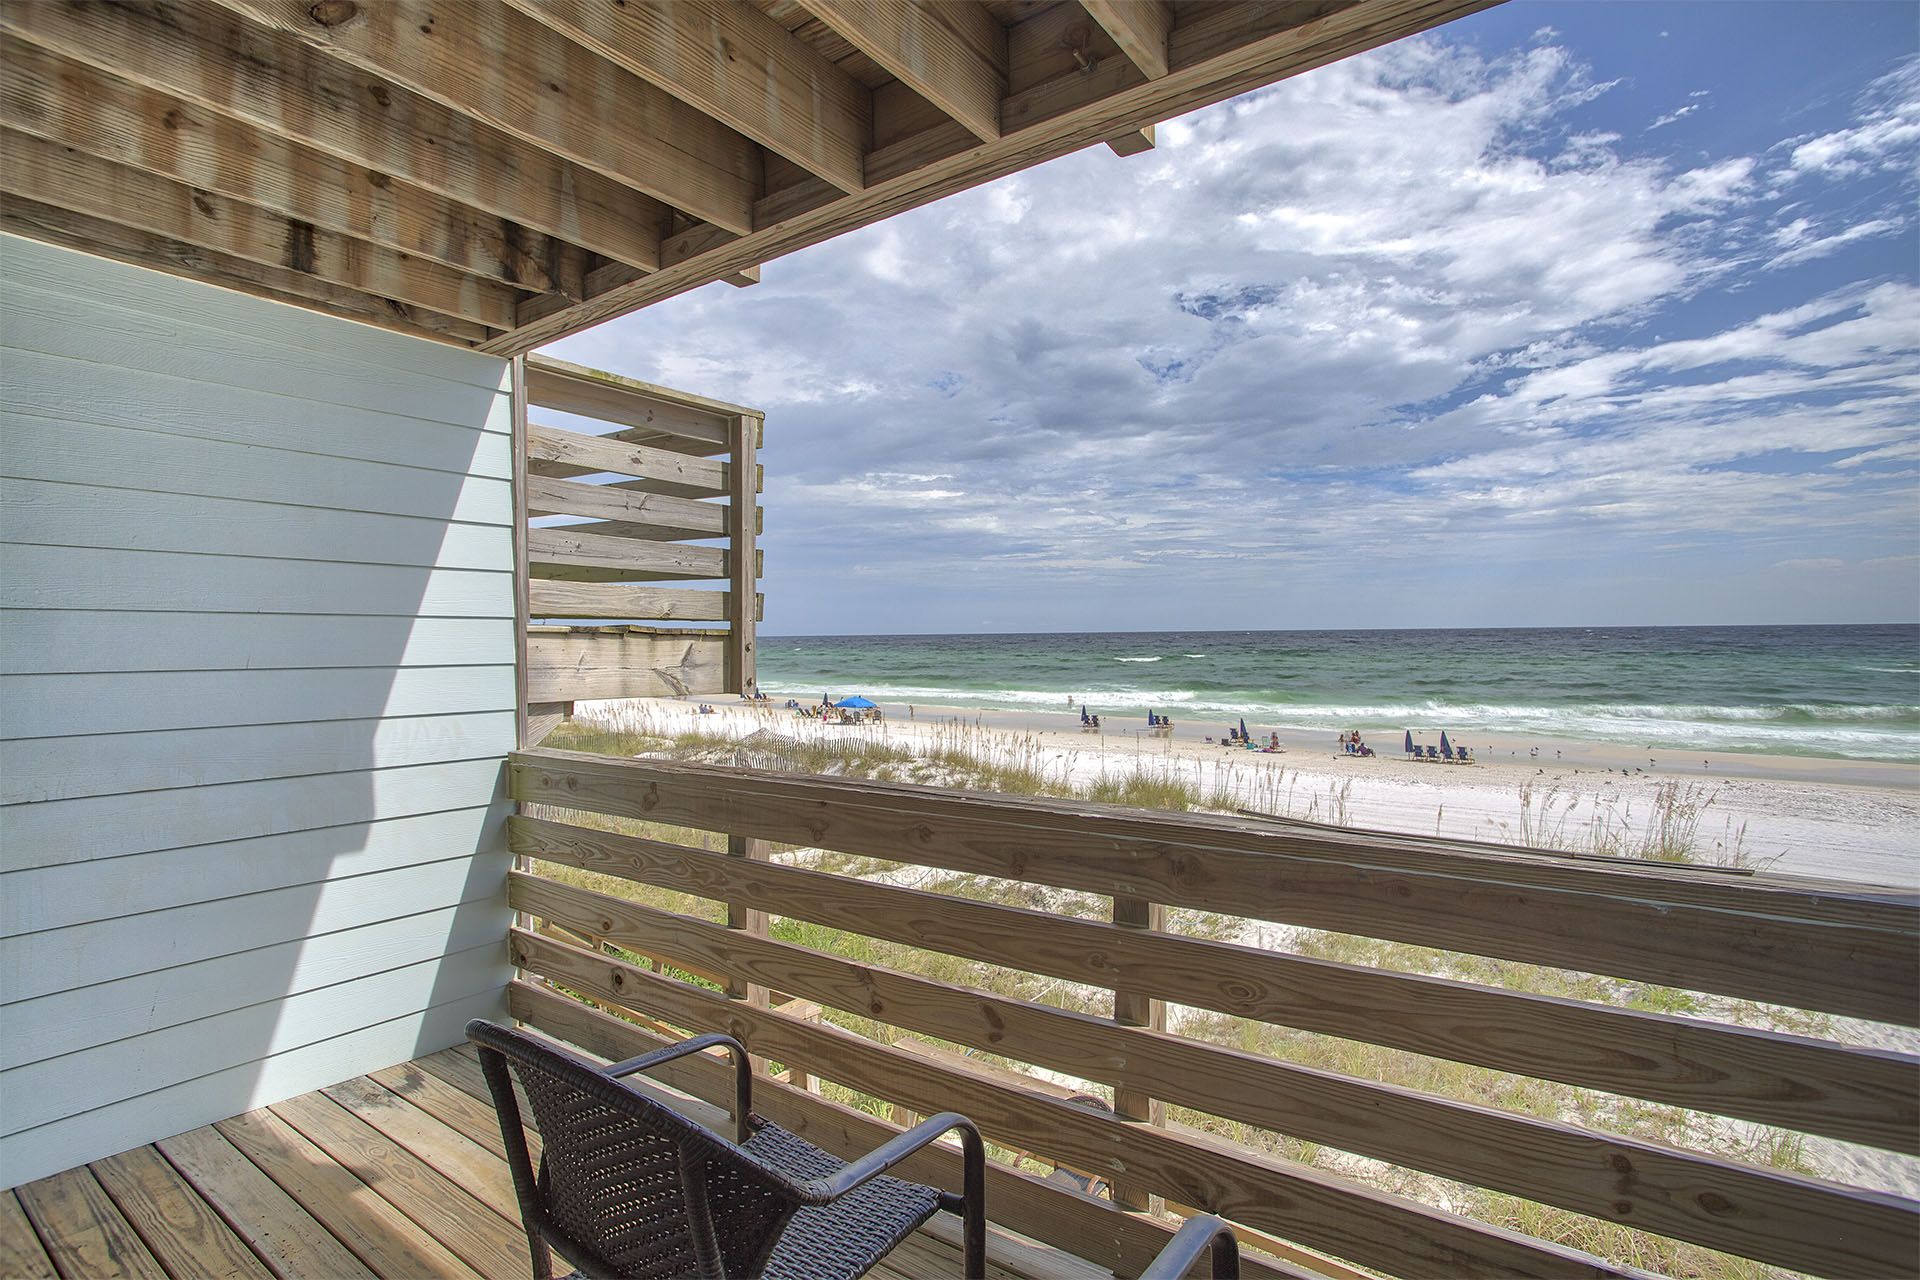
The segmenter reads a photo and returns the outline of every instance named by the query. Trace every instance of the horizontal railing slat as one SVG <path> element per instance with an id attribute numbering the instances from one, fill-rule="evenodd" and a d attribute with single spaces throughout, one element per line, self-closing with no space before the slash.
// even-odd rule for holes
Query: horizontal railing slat
<path id="1" fill-rule="evenodd" d="M 1400 1049 L 1909 1152 L 1920 1151 L 1920 1059 L 1888 1051 L 1856 1050 L 1772 1032 L 1479 987 L 1445 979 L 1385 971 L 957 898 L 768 863 L 746 863 L 706 851 L 526 817 L 508 819 L 512 852 L 789 916 L 929 950 Z"/>
<path id="2" fill-rule="evenodd" d="M 535 516 L 567 515 L 634 526 L 632 531 L 583 526 L 580 531 L 614 533 L 660 540 L 714 538 L 725 536 L 728 531 L 729 507 L 721 504 L 652 493 L 636 492 L 609 486 L 533 476 L 526 481 L 528 515 Z"/>
<path id="3" fill-rule="evenodd" d="M 707 922 L 515 872 L 509 894 L 513 908 L 619 944 L 641 946 L 697 968 L 765 985 L 949 1041 L 1120 1087 L 1205 1112 L 1657 1233 L 1791 1267 L 1867 1276 L 1881 1274 L 1920 1251 L 1920 1223 L 1899 1197 L 1858 1190 L 1325 1072 L 1063 1010 L 1004 998 L 733 931 Z"/>
<path id="4" fill-rule="evenodd" d="M 531 471 L 561 477 L 586 474 L 605 473 L 631 476 L 668 486 L 680 497 L 725 497 L 730 487 L 728 463 L 537 424 L 528 425 L 527 448 Z"/>
<path id="5" fill-rule="evenodd" d="M 529 702 L 717 693 L 725 688 L 726 636 L 685 635 L 680 637 L 644 632 L 612 633 L 535 633 L 528 635 L 526 664 Z"/>
<path id="6" fill-rule="evenodd" d="M 1124 1275 L 1138 1274 L 1171 1238 L 1171 1229 L 1143 1216 L 1122 1213 L 1098 1200 L 1072 1193 L 990 1161 L 987 1170 L 987 1193 L 992 1221 Z M 622 1060 L 662 1046 L 666 1041 L 539 984 L 519 980 L 507 988 L 510 1014 L 547 1034 L 610 1060 Z M 867 1153 L 900 1132 L 871 1116 L 763 1078 L 753 1081 L 754 1111 L 844 1159 Z M 700 1055 L 691 1055 L 650 1071 L 648 1076 L 725 1106 L 732 1095 L 733 1077 L 727 1065 Z M 937 1145 L 924 1150 L 896 1171 L 902 1176 L 959 1190 L 961 1183 L 960 1155 Z M 1243 1273 L 1251 1278 L 1289 1275 L 1250 1255 L 1243 1258 Z"/>
<path id="7" fill-rule="evenodd" d="M 1907 1025 L 1919 1024 L 1920 957 L 1911 895 L 1847 889 L 1772 888 L 1759 877 L 1732 882 L 1514 856 L 1427 852 L 1411 838 L 1275 833 L 1201 815 L 1165 817 L 1077 802 L 1004 797 L 646 760 L 613 760 L 563 752 L 530 750 L 510 757 L 513 798 L 1050 885 L 1627 978 Z"/>
<path id="8" fill-rule="evenodd" d="M 1640 1274 L 1603 1260 L 1368 1189 L 1310 1168 L 1095 1113 L 977 1076 L 960 1074 L 829 1026 L 799 1021 L 517 930 L 512 935 L 515 964 L 577 990 L 677 1025 L 725 1030 L 762 1056 L 805 1065 L 813 1074 L 926 1113 L 950 1109 L 966 1114 L 990 1137 L 1011 1146 L 1031 1146 L 1042 1133 L 1059 1158 L 1109 1176 L 1120 1171 L 1169 1196 L 1368 1266 L 1408 1275 L 1491 1276 L 1611 1276 Z"/>
<path id="9" fill-rule="evenodd" d="M 527 529 L 527 554 L 531 564 L 603 569 L 664 577 L 719 578 L 728 576 L 731 555 L 721 548 L 654 542 L 646 540 L 571 532 L 567 527 L 538 527 Z"/>

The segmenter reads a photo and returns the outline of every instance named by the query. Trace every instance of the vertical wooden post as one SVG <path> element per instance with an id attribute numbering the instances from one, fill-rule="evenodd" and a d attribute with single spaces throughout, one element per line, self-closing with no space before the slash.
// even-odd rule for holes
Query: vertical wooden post
<path id="1" fill-rule="evenodd" d="M 528 635 L 530 624 L 530 603 L 528 542 L 527 457 L 529 402 L 528 372 L 524 353 L 510 358 L 511 451 L 512 529 L 514 620 L 514 744 L 521 749 L 529 746 L 529 704 Z M 533 871 L 533 858 L 520 854 L 512 860 L 515 870 L 525 873 Z M 515 912 L 515 926 L 523 930 L 532 928 L 532 918 L 527 912 Z M 521 806 L 516 803 L 511 808 L 517 813 Z"/>
<path id="2" fill-rule="evenodd" d="M 1166 1018 L 1164 1001 L 1116 991 L 1113 1004 L 1113 1020 L 1122 1025 L 1165 1030 Z M 1113 900 L 1112 921 L 1115 925 L 1164 931 L 1167 907 L 1140 898 L 1117 896 Z M 1165 1102 L 1134 1090 L 1115 1088 L 1114 1109 L 1117 1116 L 1158 1126 L 1165 1125 Z M 1110 1183 L 1112 1200 L 1116 1205 L 1133 1210 L 1151 1211 L 1155 1197 L 1128 1179 L 1115 1177 Z"/>
<path id="3" fill-rule="evenodd" d="M 730 601 L 729 618 L 730 626 L 728 676 L 730 689 L 750 697 L 757 692 L 755 646 L 757 563 L 755 540 L 757 418 L 739 414 L 732 419 L 729 498 Z M 726 904 L 726 927 L 762 937 L 769 936 L 769 915 L 731 901 Z M 767 841 L 728 835 L 727 852 L 730 857 L 767 861 L 771 851 Z M 727 995 L 757 1007 L 767 1008 L 770 994 L 765 986 L 730 981 Z M 755 1070 L 766 1071 L 765 1059 L 755 1055 Z"/>
<path id="4" fill-rule="evenodd" d="M 726 902 L 726 927 L 757 937 L 768 937 L 770 933 L 769 915 L 765 911 L 747 909 L 742 903 Z M 769 861 L 770 845 L 767 841 L 730 835 L 727 839 L 727 854 L 731 857 L 762 861 Z M 768 987 L 730 979 L 726 995 L 756 1008 L 769 1008 L 770 993 Z M 763 1074 L 767 1073 L 767 1060 L 759 1055 L 752 1055 L 753 1068 Z"/>
<path id="5" fill-rule="evenodd" d="M 750 697 L 758 692 L 755 651 L 758 562 L 756 547 L 757 436 L 760 418 L 739 414 L 732 419 L 729 488 L 728 540 L 730 554 L 729 651 L 728 676 L 730 689 Z"/>
<path id="6" fill-rule="evenodd" d="M 511 482 L 513 507 L 512 528 L 515 649 L 515 743 L 521 749 L 530 745 L 528 723 L 528 634 L 530 623 L 530 600 L 528 542 L 527 460 L 529 395 L 525 354 L 511 358 Z"/>

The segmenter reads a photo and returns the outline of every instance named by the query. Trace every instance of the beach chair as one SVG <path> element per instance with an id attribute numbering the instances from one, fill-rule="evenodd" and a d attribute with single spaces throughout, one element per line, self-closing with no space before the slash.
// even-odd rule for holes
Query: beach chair
<path id="1" fill-rule="evenodd" d="M 1426 759 L 1435 760 L 1439 758 L 1437 746 L 1429 745 L 1425 747 Z"/>
<path id="2" fill-rule="evenodd" d="M 751 1112 L 751 1064 L 742 1044 L 723 1034 L 702 1035 L 605 1068 L 512 1029 L 477 1019 L 468 1024 L 498 1116 L 537 1280 L 552 1280 L 551 1245 L 587 1275 L 611 1277 L 754 1276 L 854 1280 L 941 1210 L 962 1215 L 964 1275 L 985 1275 L 984 1147 L 972 1122 L 952 1112 L 938 1114 L 848 1164 Z M 728 1049 L 736 1072 L 732 1141 L 624 1084 L 621 1078 L 712 1046 Z M 888 1169 L 950 1131 L 961 1135 L 964 1195 L 884 1176 Z M 517 1080 L 533 1111 L 544 1146 L 535 1174 L 514 1089 Z"/>

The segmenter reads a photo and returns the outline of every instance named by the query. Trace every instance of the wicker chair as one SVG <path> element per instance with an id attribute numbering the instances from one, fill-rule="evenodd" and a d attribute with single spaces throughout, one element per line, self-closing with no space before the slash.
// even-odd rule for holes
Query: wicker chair
<path id="1" fill-rule="evenodd" d="M 1203 1251 L 1211 1250 L 1211 1273 L 1215 1280 L 1237 1280 L 1240 1275 L 1240 1258 L 1237 1239 L 1230 1225 L 1215 1215 L 1197 1215 L 1189 1219 L 1141 1274 L 1139 1280 L 1181 1280 Z"/>
<path id="2" fill-rule="evenodd" d="M 587 1277 L 766 1277 L 770 1280 L 848 1280 L 863 1274 L 940 1209 L 962 1214 L 965 1274 L 981 1277 L 985 1267 L 984 1148 L 972 1122 L 952 1112 L 935 1115 L 849 1165 L 750 1112 L 750 1065 L 742 1044 L 726 1035 L 704 1035 L 604 1068 L 513 1030 L 477 1019 L 467 1024 L 498 1112 L 537 1280 L 552 1277 L 551 1245 Z M 714 1045 L 728 1048 L 735 1068 L 734 1142 L 621 1083 L 623 1077 Z M 884 1176 L 886 1170 L 948 1131 L 962 1136 L 964 1196 Z M 516 1078 L 533 1111 L 544 1149 L 535 1176 L 513 1087 Z"/>

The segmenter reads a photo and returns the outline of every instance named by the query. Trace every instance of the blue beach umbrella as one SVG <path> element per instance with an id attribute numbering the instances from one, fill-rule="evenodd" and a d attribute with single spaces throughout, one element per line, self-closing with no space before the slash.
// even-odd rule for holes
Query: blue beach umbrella
<path id="1" fill-rule="evenodd" d="M 1440 739 L 1440 748 L 1442 756 L 1450 756 L 1451 752 L 1445 731 L 1443 729 Z"/>
<path id="2" fill-rule="evenodd" d="M 1246 722 L 1242 716 L 1239 723 L 1239 732 L 1242 740 L 1248 740 L 1249 738 Z"/>
<path id="3" fill-rule="evenodd" d="M 869 709 L 877 707 L 876 703 L 863 697 L 856 696 L 844 699 L 834 704 L 837 708 L 858 709 Z"/>
<path id="4" fill-rule="evenodd" d="M 1406 753 L 1411 754 L 1415 751 L 1415 748 L 1410 730 L 1406 732 L 1404 749 Z"/>

